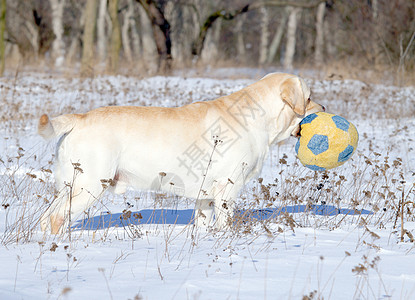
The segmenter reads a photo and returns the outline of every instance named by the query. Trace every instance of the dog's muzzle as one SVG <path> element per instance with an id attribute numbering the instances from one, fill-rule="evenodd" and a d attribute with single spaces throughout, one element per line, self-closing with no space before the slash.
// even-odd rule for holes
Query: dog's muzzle
<path id="1" fill-rule="evenodd" d="M 301 128 L 299 124 L 298 124 L 291 133 L 291 137 L 292 136 L 297 138 L 301 136 L 300 133 Z"/>

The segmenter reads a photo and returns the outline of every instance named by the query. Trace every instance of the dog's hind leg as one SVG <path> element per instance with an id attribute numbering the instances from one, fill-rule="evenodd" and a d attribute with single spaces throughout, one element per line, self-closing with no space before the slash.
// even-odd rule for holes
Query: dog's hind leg
<path id="1" fill-rule="evenodd" d="M 198 199 L 196 200 L 195 211 L 195 225 L 198 227 L 207 227 L 210 225 L 213 220 L 214 208 L 214 199 Z"/>

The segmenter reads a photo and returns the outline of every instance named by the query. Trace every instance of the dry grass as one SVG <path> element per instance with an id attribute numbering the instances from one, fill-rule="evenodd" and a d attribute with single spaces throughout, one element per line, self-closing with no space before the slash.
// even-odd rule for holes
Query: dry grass
<path id="1" fill-rule="evenodd" d="M 4 171 L 0 178 L 0 193 L 2 209 L 6 215 L 4 227 L 4 231 L 1 236 L 1 244 L 6 245 L 12 243 L 23 243 L 32 241 L 35 234 L 39 229 L 39 219 L 41 214 L 54 198 L 52 172 L 49 165 L 45 168 L 37 164 L 37 156 L 32 154 L 25 154 L 25 150 L 21 147 L 17 147 L 17 155 L 6 157 L 0 159 L 0 165 Z M 32 165 L 39 166 L 39 168 L 33 168 Z"/>
<path id="2" fill-rule="evenodd" d="M 272 182 L 256 181 L 249 189 L 245 188 L 238 205 L 238 209 L 245 212 L 235 218 L 232 234 L 235 239 L 242 234 L 257 234 L 264 232 L 275 237 L 283 230 L 293 230 L 297 227 L 338 228 L 345 222 L 358 224 L 363 217 L 365 223 L 380 227 L 398 217 L 398 211 L 407 210 L 405 220 L 414 220 L 411 211 L 413 203 L 409 201 L 412 189 L 405 188 L 403 205 L 399 206 L 402 191 L 408 182 L 413 182 L 413 178 L 405 178 L 407 171 L 402 169 L 402 159 L 374 152 L 369 143 L 370 154 L 366 151 L 359 152 L 343 172 L 332 171 L 320 174 L 308 171 L 297 163 L 288 163 L 284 154 L 277 165 L 279 176 Z M 121 80 L 121 84 L 114 85 L 116 78 L 108 77 L 97 80 L 93 79 L 43 78 L 34 80 L 16 72 L 13 78 L 3 79 L 2 86 L 1 100 L 5 108 L 0 120 L 2 127 L 11 134 L 17 134 L 19 129 L 27 126 L 27 120 L 35 120 L 44 112 L 54 115 L 76 111 L 87 111 L 97 106 L 126 104 L 147 105 L 156 99 L 180 99 L 179 105 L 197 100 L 193 94 L 181 89 L 179 85 L 155 87 L 147 84 L 138 88 L 143 96 L 137 99 L 136 79 L 128 80 Z M 2 167 L 7 172 L 1 177 L 2 183 L 1 196 L 3 208 L 7 214 L 6 230 L 2 237 L 4 243 L 30 241 L 38 226 L 36 220 L 40 213 L 55 196 L 50 170 L 53 157 L 47 158 L 48 164 L 36 162 L 39 156 L 38 149 L 23 150 L 16 140 L 17 153 L 1 158 Z M 403 91 L 393 87 L 384 88 L 376 85 L 359 82 L 350 82 L 354 89 L 342 89 L 342 80 L 323 81 L 315 80 L 310 82 L 314 99 L 328 102 L 331 111 L 344 112 L 343 117 L 357 119 L 392 119 L 396 116 L 409 117 L 415 114 L 415 109 L 410 104 L 410 100 L 407 96 L 411 89 Z M 312 211 L 301 214 L 276 213 L 274 217 L 262 221 L 252 217 L 253 212 L 270 208 L 282 208 L 295 205 L 304 205 L 311 207 L 317 204 L 331 205 L 338 208 L 348 208 L 356 211 L 363 208 L 376 212 L 372 215 L 347 217 L 340 215 L 333 217 L 322 217 L 313 215 Z M 142 230 L 126 225 L 125 230 L 126 236 L 135 239 L 143 236 Z M 227 90 L 220 88 L 205 92 L 206 98 L 213 98 L 230 92 L 232 87 Z M 138 193 L 133 197 L 144 199 L 150 196 L 146 193 Z M 128 215 L 129 210 L 126 205 L 124 218 L 137 218 L 137 215 Z M 56 106 L 55 96 L 65 100 Z M 107 210 L 101 201 L 97 208 Z M 89 211 L 89 218 L 95 216 L 97 212 Z M 166 195 L 158 195 L 161 204 Z M 353 178 L 346 178 L 344 173 L 353 174 Z M 93 240 L 97 240 L 98 231 L 93 234 Z M 104 239 L 108 236 L 109 230 L 102 234 Z M 177 198 L 171 202 L 177 204 Z M 14 215 L 8 215 L 11 210 Z"/>
<path id="3" fill-rule="evenodd" d="M 265 234 L 273 238 L 286 231 L 295 231 L 296 228 L 307 227 L 332 230 L 358 224 L 382 229 L 392 223 L 394 228 L 401 226 L 401 240 L 408 236 L 412 242 L 412 234 L 404 229 L 404 223 L 415 221 L 413 196 L 414 192 L 413 186 L 414 178 L 407 178 L 404 171 L 401 158 L 391 159 L 378 153 L 367 156 L 359 151 L 349 164 L 344 166 L 346 174 L 353 174 L 347 177 L 343 173 L 336 170 L 321 173 L 309 171 L 296 162 L 288 163 L 284 153 L 277 166 L 279 177 L 272 182 L 265 182 L 260 178 L 244 189 L 238 202 L 237 208 L 238 212 L 232 221 L 233 225 L 230 231 L 215 233 L 220 237 L 217 244 L 227 243 L 251 236 L 254 240 L 258 235 Z M 39 216 L 56 196 L 54 189 L 50 166 L 32 169 L 37 162 L 36 155 L 26 153 L 22 148 L 17 148 L 16 156 L 2 158 L 0 162 L 5 171 L 1 179 L 0 197 L 2 209 L 6 214 L 5 230 L 1 240 L 2 244 L 31 242 L 39 237 Z M 143 237 L 146 230 L 161 232 L 168 228 L 160 224 L 141 224 L 142 216 L 132 210 L 131 200 L 124 196 L 124 210 L 120 216 L 124 231 L 123 239 L 127 238 L 132 240 Z M 134 196 L 138 208 L 142 201 L 152 201 L 153 196 L 157 198 L 154 209 L 192 205 L 192 200 L 171 196 L 167 194 L 136 192 Z M 83 229 L 70 232 L 60 238 L 66 239 L 90 237 L 92 241 L 105 240 L 117 229 L 110 227 L 102 229 Z M 120 202 L 120 198 L 108 194 L 87 213 L 84 228 L 89 228 L 88 219 L 92 220 L 96 216 L 105 215 L 108 210 L 105 203 L 113 201 Z M 339 209 L 348 209 L 356 213 L 352 215 L 339 214 L 319 216 L 314 213 L 313 208 L 317 205 L 325 205 Z M 286 213 L 287 207 L 299 207 L 306 206 L 304 213 Z M 358 214 L 362 209 L 370 210 L 374 214 Z M 194 231 L 193 225 L 189 224 L 185 230 Z M 267 214 L 266 218 L 261 218 L 261 213 Z"/>
<path id="4" fill-rule="evenodd" d="M 82 227 L 60 236 L 42 235 L 38 224 L 40 215 L 56 196 L 51 170 L 53 157 L 50 150 L 43 152 L 38 144 L 31 149 L 23 149 L 19 142 L 21 128 L 33 127 L 36 119 L 44 112 L 55 115 L 67 112 L 84 111 L 103 105 L 149 105 L 158 99 L 172 99 L 169 105 L 179 105 L 197 100 L 200 94 L 208 99 L 229 93 L 234 87 L 217 85 L 209 91 L 203 91 L 196 95 L 183 89 L 177 83 L 156 87 L 150 83 L 134 86 L 135 79 L 122 81 L 118 86 L 110 76 L 102 79 L 71 80 L 66 78 L 33 80 L 17 73 L 14 78 L 4 79 L 0 102 L 4 104 L 4 112 L 0 118 L 0 123 L 7 138 L 7 149 L 15 149 L 0 156 L 0 167 L 4 171 L 0 178 L 1 209 L 6 216 L 0 241 L 1 246 L 16 244 L 39 242 L 40 252 L 51 251 L 61 242 L 70 243 L 71 247 L 76 247 L 76 242 L 97 243 L 110 242 L 115 239 L 130 243 L 133 250 L 135 240 L 158 236 L 164 239 L 162 255 L 168 261 L 174 257 L 185 261 L 203 241 L 212 240 L 214 249 L 226 249 L 231 253 L 238 243 L 251 244 L 264 235 L 271 241 L 303 228 L 330 230 L 360 227 L 369 238 L 357 241 L 356 248 L 363 246 L 379 250 L 377 230 L 388 230 L 396 238 L 396 242 L 414 243 L 413 232 L 406 230 L 405 224 L 415 221 L 414 208 L 414 173 L 404 164 L 412 154 L 409 149 L 397 150 L 393 140 L 383 143 L 388 149 L 380 149 L 370 134 L 384 134 L 376 132 L 361 132 L 361 147 L 350 161 L 341 168 L 321 173 L 309 171 L 292 159 L 294 154 L 289 145 L 281 146 L 277 160 L 272 163 L 273 173 L 278 175 L 270 181 L 261 178 L 244 187 L 237 202 L 237 213 L 231 221 L 233 225 L 228 231 L 198 230 L 190 223 L 186 225 L 156 223 L 152 218 L 147 224 L 137 209 L 143 207 L 152 207 L 156 213 L 161 207 L 174 209 L 193 208 L 195 201 L 165 193 L 131 192 L 123 196 L 106 195 L 92 208 L 85 213 L 85 219 Z M 400 125 L 396 117 L 409 118 L 415 114 L 415 109 L 411 104 L 411 88 L 401 89 L 354 81 L 345 83 L 352 89 L 346 89 L 342 78 L 310 81 L 314 99 L 329 107 L 332 111 L 352 120 L 380 120 L 396 129 L 384 138 L 400 136 L 410 139 L 410 130 Z M 381 280 L 377 257 L 364 256 L 351 272 L 357 276 L 355 297 L 361 297 L 364 289 L 371 289 L 368 277 L 369 272 L 376 272 Z M 303 299 L 321 299 L 327 292 L 329 282 L 334 280 L 336 269 L 326 282 L 319 282 L 319 288 L 304 293 Z M 100 218 L 105 219 L 111 212 L 111 206 L 118 206 L 117 215 L 119 226 L 90 226 Z M 353 210 L 351 215 L 344 214 L 324 215 L 315 214 L 315 206 Z M 187 238 L 180 251 L 172 254 L 171 245 L 185 235 Z M 78 263 L 68 251 L 68 271 Z M 288 213 L 287 208 L 305 206 L 303 213 Z M 100 269 L 107 286 L 114 270 L 106 272 Z M 114 261 L 114 267 L 125 256 L 122 252 Z M 55 97 L 65 98 L 64 102 L 56 105 Z M 258 251 L 268 250 L 270 243 L 259 247 Z M 370 210 L 373 214 L 359 214 L 363 209 Z M 388 296 L 388 290 L 380 285 L 379 289 Z M 346 252 L 344 259 L 340 262 L 338 268 L 351 254 Z M 69 288 L 62 291 L 62 295 L 71 292 Z M 159 274 L 162 281 L 164 276 L 159 266 Z M 323 257 L 318 263 L 320 267 L 325 262 Z"/>

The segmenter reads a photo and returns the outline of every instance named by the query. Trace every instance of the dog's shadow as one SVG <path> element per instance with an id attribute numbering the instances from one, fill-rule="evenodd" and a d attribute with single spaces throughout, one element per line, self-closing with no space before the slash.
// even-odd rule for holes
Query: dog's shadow
<path id="1" fill-rule="evenodd" d="M 93 230 L 104 229 L 114 227 L 123 227 L 132 225 L 153 224 L 169 224 L 184 225 L 193 224 L 194 218 L 194 209 L 188 209 L 181 210 L 173 209 L 144 209 L 136 212 L 127 211 L 113 214 L 108 213 L 78 221 L 71 228 L 75 230 Z M 345 209 L 336 207 L 331 205 L 296 205 L 273 208 L 262 209 L 240 210 L 235 212 L 235 220 L 242 221 L 260 221 L 269 220 L 285 213 L 308 213 L 321 216 L 352 215 L 366 215 L 373 214 L 373 212 L 366 210 Z"/>

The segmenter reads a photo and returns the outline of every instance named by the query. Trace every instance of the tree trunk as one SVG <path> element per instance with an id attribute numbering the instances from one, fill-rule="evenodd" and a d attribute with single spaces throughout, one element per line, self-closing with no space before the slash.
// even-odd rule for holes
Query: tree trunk
<path id="1" fill-rule="evenodd" d="M 297 14 L 298 14 L 300 10 L 301 9 L 296 7 L 294 8 L 290 8 L 290 12 L 288 20 L 287 31 L 287 38 L 285 55 L 283 64 L 284 68 L 289 70 L 294 68 L 293 67 L 293 63 L 295 51 L 296 44 L 296 40 L 297 18 Z"/>
<path id="2" fill-rule="evenodd" d="M 105 24 L 106 24 L 107 4 L 107 0 L 100 0 L 99 3 L 99 11 L 97 21 L 97 46 L 98 58 L 100 63 L 104 62 L 106 58 L 107 38 Z"/>
<path id="3" fill-rule="evenodd" d="M 97 0 L 87 0 L 86 4 L 85 13 L 85 23 L 83 37 L 83 47 L 81 65 L 81 76 L 93 76 L 94 58 L 94 35 L 96 19 L 97 11 Z"/>
<path id="4" fill-rule="evenodd" d="M 125 57 L 127 61 L 131 63 L 133 59 L 129 32 L 130 32 L 130 28 L 136 24 L 132 24 L 131 20 L 133 19 L 134 11 L 133 2 L 132 0 L 128 0 L 127 4 L 127 8 L 125 12 L 124 13 L 123 19 L 124 19 L 121 32 L 122 32 L 122 43 Z"/>
<path id="5" fill-rule="evenodd" d="M 192 53 L 196 58 L 199 57 L 202 51 L 207 34 L 210 29 L 217 19 L 230 20 L 241 14 L 245 13 L 251 10 L 260 9 L 264 8 L 266 6 L 274 6 L 279 7 L 290 6 L 294 12 L 297 12 L 293 15 L 294 17 L 300 8 L 313 8 L 319 5 L 320 3 L 326 0 L 317 0 L 314 2 L 306 2 L 284 1 L 264 1 L 266 2 L 258 1 L 244 6 L 240 9 L 233 11 L 227 11 L 222 9 L 214 12 L 207 17 L 204 22 L 200 28 L 198 38 L 194 42 L 192 48 Z M 269 31 L 267 34 L 267 30 L 263 30 L 264 35 L 263 38 L 263 42 L 267 41 L 269 37 Z M 265 62 L 267 59 L 267 55 L 265 55 Z M 294 41 L 294 49 L 295 47 L 295 39 Z M 296 19 L 295 21 L 295 28 L 296 26 Z M 265 17 L 265 14 L 262 15 Z"/>
<path id="6" fill-rule="evenodd" d="M 139 6 L 140 17 L 141 35 L 141 42 L 143 49 L 142 59 L 144 66 L 149 74 L 153 74 L 157 72 L 158 65 L 157 48 L 154 38 L 151 22 L 147 14 L 142 6 Z"/>
<path id="7" fill-rule="evenodd" d="M 135 17 L 134 16 L 131 20 L 131 33 L 132 39 L 133 55 L 133 59 L 134 57 L 136 58 L 140 57 L 142 53 L 142 46 L 140 40 L 140 35 L 137 28 L 137 21 Z"/>
<path id="8" fill-rule="evenodd" d="M 201 58 L 202 62 L 206 64 L 210 64 L 215 62 L 218 60 L 219 52 L 218 48 L 222 26 L 222 21 L 220 18 L 214 25 L 212 29 L 213 30 L 210 30 L 206 38 L 205 47 L 204 46 L 203 51 L 201 54 Z"/>
<path id="9" fill-rule="evenodd" d="M 171 53 L 170 25 L 166 19 L 163 13 L 153 0 L 136 0 L 141 4 L 145 11 L 148 17 L 151 21 L 151 25 L 153 30 L 154 38 L 156 44 L 157 50 L 159 56 L 158 69 L 164 72 L 168 72 L 171 68 L 171 62 L 172 58 Z"/>
<path id="10" fill-rule="evenodd" d="M 82 34 L 83 29 L 85 25 L 85 9 L 83 9 L 80 17 L 78 26 L 74 26 L 73 31 L 72 38 L 66 54 L 66 65 L 70 65 L 69 66 L 73 65 L 74 58 L 77 58 L 77 56 L 82 50 L 81 45 L 82 45 L 81 41 L 83 37 Z"/>
<path id="11" fill-rule="evenodd" d="M 336 30 L 337 25 L 335 22 L 333 27 L 333 21 L 331 21 L 327 19 L 329 18 L 325 18 L 323 22 L 324 34 L 325 39 L 324 46 L 325 44 L 324 51 L 329 59 L 335 58 L 337 53 L 336 46 L 337 42 L 336 41 L 336 34 L 337 28 Z"/>
<path id="12" fill-rule="evenodd" d="M 55 39 L 53 40 L 52 47 L 52 58 L 56 67 L 61 67 L 64 61 L 65 51 L 65 47 L 63 39 L 63 11 L 65 4 L 65 0 L 49 0 L 51 6 L 52 12 L 52 28 L 55 35 Z"/>
<path id="13" fill-rule="evenodd" d="M 236 46 L 237 58 L 236 58 L 238 62 L 245 62 L 246 58 L 246 52 L 245 45 L 243 28 L 245 20 L 245 15 L 242 15 L 237 18 L 235 28 L 234 34 L 236 35 Z"/>
<path id="14" fill-rule="evenodd" d="M 172 55 L 174 58 L 174 64 L 181 67 L 186 66 L 192 59 L 192 55 L 190 51 L 193 42 L 198 34 L 197 30 L 199 22 L 198 17 L 198 11 L 196 8 L 189 5 L 177 5 L 175 2 L 171 1 L 165 5 L 164 13 L 167 19 L 170 20 L 171 28 L 171 39 L 175 41 L 172 45 Z"/>
<path id="15" fill-rule="evenodd" d="M 269 16 L 267 6 L 266 8 L 265 5 L 260 8 L 261 18 L 261 34 L 260 38 L 259 55 L 259 59 L 258 64 L 262 65 L 266 62 L 268 54 L 268 48 L 269 32 L 268 28 L 269 20 Z"/>
<path id="16" fill-rule="evenodd" d="M 200 56 L 204 46 L 205 41 L 208 31 L 213 25 L 217 19 L 230 20 L 234 19 L 238 15 L 245 13 L 249 10 L 249 5 L 246 5 L 240 9 L 233 12 L 228 12 L 223 10 L 219 10 L 213 13 L 207 17 L 200 29 L 198 37 L 195 41 L 192 46 L 192 54 L 197 57 Z"/>
<path id="17" fill-rule="evenodd" d="M 39 52 L 39 34 L 38 27 L 32 22 L 28 20 L 25 20 L 24 23 L 26 29 L 28 29 L 24 31 L 24 33 L 29 41 L 32 47 L 34 52 L 35 60 L 37 60 Z"/>
<path id="18" fill-rule="evenodd" d="M 374 0 L 372 1 L 372 5 L 373 13 L 372 11 L 373 24 L 374 30 L 373 28 L 372 40 L 374 60 L 374 65 L 375 69 L 377 69 L 387 61 L 383 50 L 382 43 L 383 43 L 381 35 L 382 33 L 382 26 L 379 19 L 379 5 L 378 0 Z"/>
<path id="19" fill-rule="evenodd" d="M 289 12 L 288 9 L 285 9 L 279 25 L 275 33 L 269 48 L 268 54 L 267 63 L 272 63 L 280 46 L 281 42 L 283 36 L 287 21 Z"/>
<path id="20" fill-rule="evenodd" d="M 325 8 L 326 4 L 323 2 L 324 3 L 320 3 L 317 9 L 316 24 L 316 31 L 315 50 L 314 57 L 316 66 L 317 65 L 321 65 L 324 61 L 323 55 L 324 41 L 324 18 Z"/>
<path id="21" fill-rule="evenodd" d="M 118 0 L 109 0 L 109 4 L 108 7 L 111 20 L 112 24 L 111 37 L 110 45 L 109 62 L 109 68 L 110 72 L 115 72 L 118 67 L 119 58 L 119 54 L 121 46 L 121 35 L 120 26 L 118 18 Z"/>
<path id="22" fill-rule="evenodd" d="M 5 44 L 4 35 L 6 24 L 6 0 L 1 0 L 0 7 L 0 76 L 3 76 L 5 67 Z"/>

